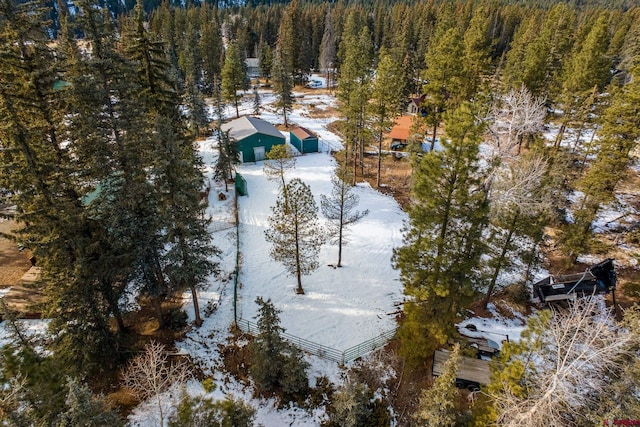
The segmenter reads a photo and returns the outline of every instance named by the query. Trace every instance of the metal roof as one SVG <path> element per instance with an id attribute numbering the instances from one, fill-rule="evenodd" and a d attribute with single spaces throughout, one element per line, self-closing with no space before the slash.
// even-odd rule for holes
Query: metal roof
<path id="1" fill-rule="evenodd" d="M 258 118 L 249 116 L 244 116 L 221 125 L 221 128 L 224 132 L 229 131 L 229 136 L 239 141 L 254 134 L 259 133 L 285 139 L 284 135 L 277 130 L 272 124 Z"/>
<path id="2" fill-rule="evenodd" d="M 388 136 L 393 140 L 398 140 L 405 141 L 409 138 L 412 121 L 413 116 L 401 116 L 395 119 L 395 123 Z"/>
<path id="3" fill-rule="evenodd" d="M 303 127 L 299 126 L 291 130 L 291 134 L 292 133 L 301 140 L 304 140 L 308 138 L 317 138 L 317 136 L 311 131 Z"/>

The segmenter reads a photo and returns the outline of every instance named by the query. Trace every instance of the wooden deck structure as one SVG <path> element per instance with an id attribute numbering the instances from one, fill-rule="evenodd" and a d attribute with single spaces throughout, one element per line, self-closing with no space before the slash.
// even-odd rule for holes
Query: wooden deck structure
<path id="1" fill-rule="evenodd" d="M 489 361 L 485 360 L 466 357 L 461 357 L 460 363 L 458 369 L 456 381 L 456 386 L 460 388 L 478 389 L 481 384 L 488 384 L 490 381 Z M 450 352 L 445 350 L 435 350 L 432 372 L 433 376 L 441 376 L 444 372 L 444 365 L 450 356 Z"/>

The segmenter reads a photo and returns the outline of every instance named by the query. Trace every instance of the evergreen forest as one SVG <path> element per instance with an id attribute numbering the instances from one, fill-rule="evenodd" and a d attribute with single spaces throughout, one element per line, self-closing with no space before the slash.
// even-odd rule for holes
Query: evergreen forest
<path id="1" fill-rule="evenodd" d="M 102 396 L 120 388 L 122 371 L 135 384 L 137 365 L 158 363 L 178 378 L 186 375 L 180 363 L 149 362 L 164 350 L 131 331 L 136 313 L 144 313 L 157 321 L 156 337 L 169 344 L 186 322 L 186 314 L 174 302 L 174 295 L 188 291 L 196 308 L 195 328 L 202 324 L 197 294 L 218 275 L 218 249 L 209 233 L 202 192 L 209 194 L 196 141 L 215 133 L 221 147 L 215 177 L 231 186 L 238 148 L 220 128 L 247 92 L 254 88 L 256 112 L 261 109 L 256 81 L 247 77 L 247 58 L 258 60 L 260 83 L 272 88 L 285 128 L 295 101 L 293 89 L 305 86 L 311 72 L 324 76 L 337 100 L 338 128 L 346 149 L 335 154 L 342 167 L 336 188 L 364 180 L 366 151 L 377 146 L 377 187 L 382 189 L 381 161 L 385 135 L 413 98 L 420 99 L 406 150 L 411 167 L 410 202 L 402 206 L 410 217 L 391 263 L 399 270 L 405 296 L 395 343 L 404 374 L 404 401 L 382 403 L 362 381 L 364 368 L 337 390 L 323 382 L 311 391 L 304 380 L 306 366 L 298 350 L 279 337 L 278 309 L 261 299 L 260 331 L 250 350 L 258 358 L 245 373 L 256 381 L 256 394 L 308 407 L 326 405 L 329 426 L 424 425 L 547 425 L 602 425 L 605 419 L 640 419 L 639 316 L 632 308 L 609 319 L 621 335 L 578 336 L 586 312 L 542 310 L 529 326 L 522 341 L 505 346 L 493 370 L 492 383 L 466 399 L 451 386 L 462 350 L 456 346 L 445 373 L 435 381 L 425 381 L 434 351 L 458 338 L 456 326 L 471 307 L 486 309 L 500 294 L 525 305 L 534 274 L 552 245 L 557 264 L 573 271 L 583 255 L 605 254 L 616 245 L 637 245 L 640 237 L 637 225 L 612 243 L 597 238 L 594 222 L 606 207 L 616 203 L 621 186 L 633 187 L 640 137 L 640 4 L 637 0 L 509 1 L 505 0 L 233 1 L 79 0 L 72 2 L 0 0 L 0 206 L 16 205 L 12 218 L 21 226 L 7 237 L 32 252 L 47 284 L 40 312 L 49 322 L 50 339 L 44 344 L 33 342 L 22 330 L 17 314 L 3 305 L 2 314 L 13 339 L 0 353 L 0 420 L 9 426 L 121 425 L 134 403 L 108 401 Z M 570 332 L 594 345 L 593 354 L 614 360 L 594 377 L 576 377 L 553 403 L 535 391 L 557 392 L 526 364 L 549 355 L 557 337 Z M 251 425 L 252 409 L 233 399 L 215 403 L 184 395 L 175 413 L 159 415 L 169 425 Z M 272 242 L 286 241 L 289 216 L 286 188 L 306 207 L 314 230 L 317 208 L 304 181 L 284 185 L 278 212 L 274 208 Z M 575 371 L 592 370 L 595 362 L 576 350 L 583 365 L 569 367 Z M 138 397 L 138 401 L 158 397 L 161 385 L 154 383 L 140 388 L 159 392 Z M 307 232 L 312 254 L 326 240 Z M 501 277 L 512 272 L 516 277 L 507 289 Z M 541 136 L 552 127 L 556 130 L 553 142 Z M 288 260 L 291 251 L 283 242 L 280 257 Z M 299 291 L 303 272 L 297 264 Z M 351 223 L 368 214 L 357 212 Z"/>

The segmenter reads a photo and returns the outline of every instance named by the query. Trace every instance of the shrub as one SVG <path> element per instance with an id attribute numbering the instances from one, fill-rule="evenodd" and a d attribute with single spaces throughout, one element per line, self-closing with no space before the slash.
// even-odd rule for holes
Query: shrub
<path id="1" fill-rule="evenodd" d="M 248 427 L 253 425 L 253 421 L 255 410 L 241 402 L 229 399 L 221 401 L 214 402 L 210 399 L 201 397 L 191 397 L 184 391 L 176 412 L 169 418 L 168 427 L 225 427 L 229 426 L 238 427 Z"/>

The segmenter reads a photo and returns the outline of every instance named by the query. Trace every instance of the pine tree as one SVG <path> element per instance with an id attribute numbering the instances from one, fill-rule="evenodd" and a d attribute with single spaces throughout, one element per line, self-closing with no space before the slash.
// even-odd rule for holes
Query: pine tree
<path id="1" fill-rule="evenodd" d="M 318 224 L 317 207 L 310 189 L 300 178 L 295 178 L 284 187 L 272 209 L 272 214 L 269 218 L 270 227 L 265 232 L 266 240 L 273 244 L 270 255 L 275 261 L 283 263 L 288 273 L 297 278 L 296 294 L 304 294 L 301 277 L 309 274 L 319 267 L 318 258 L 320 248 L 325 239 L 324 233 Z M 285 200 L 284 193 L 288 194 Z"/>
<path id="2" fill-rule="evenodd" d="M 192 397 L 183 389 L 183 395 L 177 408 L 176 412 L 171 415 L 168 421 L 168 427 L 223 427 L 227 426 L 242 427 L 250 427 L 254 425 L 253 421 L 255 410 L 243 402 L 230 399 L 213 402 L 211 399 L 199 396 Z"/>
<path id="3" fill-rule="evenodd" d="M 229 131 L 223 131 L 221 127 L 224 121 L 224 113 L 225 107 L 219 86 L 216 78 L 214 78 L 214 87 L 213 94 L 214 104 L 213 108 L 216 119 L 214 130 L 214 136 L 216 137 L 218 149 L 218 157 L 216 161 L 214 172 L 214 178 L 225 182 L 225 190 L 228 190 L 228 181 L 233 178 L 233 167 L 239 163 L 239 154 L 237 144 L 238 143 L 229 136 Z"/>
<path id="4" fill-rule="evenodd" d="M 428 356 L 453 333 L 458 314 L 472 302 L 478 285 L 477 268 L 482 251 L 481 232 L 486 222 L 487 201 L 481 186 L 482 178 L 478 170 L 478 147 L 483 127 L 475 121 L 470 105 L 464 104 L 460 108 L 447 114 L 446 123 L 447 138 L 442 141 L 444 151 L 431 152 L 416 161 L 412 191 L 414 203 L 409 210 L 410 224 L 405 231 L 404 245 L 395 252 L 394 259 L 396 267 L 400 269 L 405 293 L 411 298 L 405 305 L 406 318 L 400 328 L 401 350 L 412 365 Z"/>
<path id="5" fill-rule="evenodd" d="M 463 85 L 464 99 L 472 99 L 489 72 L 491 39 L 489 32 L 489 15 L 481 8 L 477 8 L 464 35 L 464 74 Z"/>
<path id="6" fill-rule="evenodd" d="M 253 108 L 253 114 L 256 115 L 260 115 L 261 109 L 261 98 L 258 92 L 258 90 L 257 86 L 253 86 L 253 96 L 254 94 L 253 101 L 254 99 Z"/>
<path id="7" fill-rule="evenodd" d="M 239 117 L 239 111 L 238 102 L 243 96 L 237 92 L 243 89 L 245 80 L 243 65 L 237 43 L 232 41 L 228 46 L 226 51 L 224 65 L 222 69 L 222 92 L 224 99 L 225 99 L 234 103 L 236 111 L 236 117 Z"/>
<path id="8" fill-rule="evenodd" d="M 292 111 L 294 98 L 292 91 L 293 83 L 291 69 L 287 68 L 287 63 L 283 56 L 283 52 L 277 47 L 273 62 L 272 70 L 273 89 L 277 99 L 275 104 L 277 109 L 281 110 L 283 114 L 285 128 L 289 126 L 287 118 L 287 114 Z"/>
<path id="9" fill-rule="evenodd" d="M 443 372 L 435 381 L 432 387 L 422 391 L 418 405 L 418 409 L 414 415 L 414 420 L 421 426 L 437 427 L 442 426 L 448 426 L 452 427 L 456 425 L 458 410 L 457 412 L 456 402 L 459 392 L 456 386 L 456 380 L 461 357 L 460 350 L 460 345 L 456 344 L 450 353 L 448 358 L 444 365 Z"/>
<path id="10" fill-rule="evenodd" d="M 301 34 L 301 14 L 299 0 L 292 0 L 284 11 L 282 18 L 279 25 L 277 47 L 279 54 L 276 55 L 281 67 L 289 74 L 293 77 L 292 87 L 295 84 L 301 84 L 304 71 L 302 68 L 302 44 L 303 34 Z"/>
<path id="11" fill-rule="evenodd" d="M 506 60 L 503 73 L 505 86 L 512 89 L 517 89 L 524 85 L 528 91 L 535 95 L 539 95 L 539 65 L 543 59 L 536 56 L 539 52 L 535 49 L 540 49 L 540 43 L 535 43 L 538 38 L 543 19 L 539 12 L 532 12 L 523 19 L 513 37 L 510 48 L 506 55 Z"/>
<path id="12" fill-rule="evenodd" d="M 217 157 L 214 173 L 214 178 L 223 181 L 225 184 L 225 190 L 228 191 L 228 183 L 233 177 L 234 166 L 239 163 L 239 155 L 237 142 L 229 136 L 229 131 L 224 131 L 218 127 L 215 131 L 218 147 L 218 159 Z"/>
<path id="13" fill-rule="evenodd" d="M 610 78 L 611 60 L 607 56 L 607 52 L 609 40 L 608 27 L 608 14 L 602 13 L 589 32 L 585 40 L 580 47 L 574 53 L 571 59 L 567 63 L 567 67 L 565 71 L 564 87 L 564 91 L 572 96 L 584 99 L 595 85 L 602 90 L 608 82 Z"/>
<path id="14" fill-rule="evenodd" d="M 44 344 L 35 340 L 26 334 L 21 324 L 17 322 L 16 313 L 10 312 L 2 302 L 2 312 L 9 338 L 9 343 L 0 350 L 0 379 L 5 385 L 0 392 L 3 398 L 0 405 L 3 411 L 0 415 L 0 420 L 9 425 L 51 425 L 59 413 L 64 410 L 65 402 L 65 395 L 64 376 L 72 373 L 60 359 L 51 355 L 43 355 L 36 349 Z"/>
<path id="15" fill-rule="evenodd" d="M 331 242 L 338 245 L 338 258 L 337 267 L 341 267 L 342 255 L 342 246 L 347 243 L 346 232 L 346 228 L 352 224 L 357 222 L 369 213 L 369 210 L 359 211 L 353 211 L 359 202 L 359 197 L 352 192 L 353 188 L 350 184 L 346 182 L 348 172 L 346 167 L 338 167 L 332 177 L 332 191 L 330 196 L 321 195 L 321 208 L 322 212 L 331 223 L 331 227 L 328 231 L 328 235 L 332 240 Z"/>
<path id="16" fill-rule="evenodd" d="M 186 10 L 186 21 L 183 33 L 180 38 L 180 46 L 178 50 L 178 64 L 181 68 L 184 79 L 185 85 L 194 85 L 200 88 L 203 86 L 202 78 L 203 76 L 199 45 L 200 43 L 200 29 L 197 12 L 197 8 L 190 8 Z"/>
<path id="17" fill-rule="evenodd" d="M 319 59 L 320 67 L 326 74 L 327 89 L 331 89 L 333 86 L 332 82 L 333 76 L 333 70 L 337 65 L 337 37 L 335 33 L 334 25 L 332 17 L 331 10 L 326 11 L 324 30 L 320 50 L 320 57 Z"/>
<path id="18" fill-rule="evenodd" d="M 340 68 L 337 96 L 340 102 L 339 109 L 344 119 L 344 123 L 342 129 L 347 145 L 344 156 L 348 156 L 348 150 L 351 150 L 353 169 L 353 182 L 355 185 L 358 166 L 363 174 L 364 169 L 364 144 L 368 137 L 367 116 L 367 109 L 369 105 L 372 57 L 372 47 L 368 27 L 364 26 L 358 32 L 359 24 L 356 12 L 349 14 L 346 22 L 340 49 L 343 58 Z"/>
<path id="19" fill-rule="evenodd" d="M 271 47 L 267 44 L 263 44 L 259 50 L 260 54 L 259 59 L 259 67 L 261 75 L 266 78 L 267 83 L 271 77 L 272 73 L 273 61 L 273 53 Z"/>
<path id="20" fill-rule="evenodd" d="M 263 167 L 264 173 L 267 179 L 277 181 L 281 190 L 286 187 L 286 183 L 285 176 L 286 172 L 295 168 L 296 160 L 294 156 L 292 148 L 288 145 L 284 144 L 273 145 L 271 150 L 266 155 L 266 160 Z"/>
<path id="21" fill-rule="evenodd" d="M 331 427 L 359 427 L 372 425 L 371 420 L 373 413 L 371 406 L 371 402 L 370 391 L 367 385 L 352 379 L 347 379 L 343 387 L 334 394 L 333 399 L 333 412 L 330 413 L 328 426 Z"/>
<path id="22" fill-rule="evenodd" d="M 437 135 L 437 129 L 445 111 L 456 108 L 464 99 L 464 69 L 463 62 L 459 59 L 465 57 L 462 42 L 462 36 L 457 28 L 450 28 L 439 37 L 433 39 L 425 59 L 427 66 L 423 77 L 427 82 L 422 89 L 426 95 L 424 104 L 428 112 L 427 119 L 433 129 L 431 145 L 433 151 Z"/>
<path id="23" fill-rule="evenodd" d="M 402 99 L 401 64 L 397 62 L 389 52 L 385 51 L 381 51 L 375 79 L 373 85 L 371 93 L 371 103 L 370 107 L 373 120 L 372 126 L 376 135 L 378 142 L 378 157 L 377 180 L 377 187 L 381 187 L 381 173 L 382 147 L 383 135 L 393 124 L 395 118 L 399 112 Z"/>
<path id="24" fill-rule="evenodd" d="M 67 383 L 67 389 L 66 406 L 65 411 L 59 414 L 54 424 L 57 427 L 71 427 L 83 425 L 99 427 L 118 427 L 122 424 L 118 416 L 109 406 L 104 398 L 94 396 L 90 389 L 86 385 L 70 379 Z"/>
<path id="25" fill-rule="evenodd" d="M 209 120 L 207 108 L 204 97 L 196 85 L 187 82 L 186 92 L 184 98 L 184 104 L 188 110 L 188 125 L 192 133 L 196 137 L 200 135 L 202 128 L 206 129 L 209 123 Z"/>
<path id="26" fill-rule="evenodd" d="M 259 296 L 255 303 L 259 305 L 258 324 L 258 333 L 250 345 L 252 357 L 250 371 L 252 377 L 261 392 L 272 392 L 282 391 L 285 398 L 297 398 L 303 396 L 308 390 L 308 383 L 306 372 L 308 365 L 302 358 L 299 350 L 284 340 L 281 334 L 285 331 L 280 325 L 279 314 L 280 310 L 276 309 L 270 299 L 265 301 Z"/>
<path id="27" fill-rule="evenodd" d="M 0 117 L 4 125 L 2 159 L 5 166 L 0 173 L 1 186 L 13 191 L 19 214 L 16 219 L 26 225 L 18 234 L 18 239 L 31 248 L 42 266 L 49 285 L 46 290 L 48 301 L 45 311 L 54 318 L 49 326 L 57 332 L 53 348 L 57 349 L 56 356 L 66 360 L 81 373 L 111 362 L 103 357 L 114 350 L 114 338 L 109 325 L 109 315 L 118 316 L 117 296 L 113 298 L 112 282 L 100 278 L 100 226 L 90 219 L 81 200 L 86 193 L 87 173 L 79 159 L 83 153 L 70 141 L 75 137 L 68 132 L 63 116 L 68 119 L 71 87 L 68 83 L 59 89 L 66 93 L 62 98 L 53 84 L 62 75 L 55 65 L 54 54 L 48 46 L 46 22 L 41 20 L 43 10 L 35 3 L 26 3 L 18 6 L 9 0 L 0 4 L 2 26 L 0 32 L 3 56 L 0 72 L 3 83 L 0 93 Z M 60 61 L 65 60 L 63 52 L 58 52 Z"/>
<path id="28" fill-rule="evenodd" d="M 202 5 L 201 8 L 201 34 L 199 42 L 200 56 L 202 59 L 204 85 L 207 93 L 211 94 L 215 76 L 221 75 L 221 60 L 223 52 L 222 37 L 220 33 L 217 10 L 212 8 L 208 5 Z"/>
<path id="29" fill-rule="evenodd" d="M 188 135 L 184 116 L 180 113 L 180 99 L 175 81 L 167 71 L 170 67 L 166 60 L 164 44 L 154 41 L 143 25 L 142 5 L 138 3 L 135 29 L 125 40 L 125 49 L 135 64 L 140 80 L 141 89 L 138 99 L 147 110 L 149 131 L 148 154 L 154 161 L 151 166 L 157 205 L 150 207 L 156 210 L 156 234 L 162 236 L 156 249 L 147 252 L 143 261 L 143 272 L 144 291 L 152 296 L 160 324 L 163 325 L 160 304 L 164 295 L 174 289 L 187 287 L 191 289 L 195 310 L 197 326 L 201 324 L 196 290 L 204 285 L 208 276 L 217 270 L 217 264 L 209 259 L 219 252 L 212 244 L 207 228 L 207 222 L 203 220 L 203 208 L 200 203 L 199 192 L 203 186 L 202 163 L 193 146 L 193 135 Z M 199 116 L 206 116 L 204 102 L 197 86 L 199 77 L 191 77 L 188 73 L 186 81 L 189 113 L 196 134 L 198 127 L 209 121 Z"/>
<path id="30" fill-rule="evenodd" d="M 603 124 L 599 134 L 600 138 L 600 146 L 597 156 L 585 174 L 577 183 L 577 188 L 585 194 L 574 212 L 574 221 L 567 225 L 561 239 L 565 252 L 569 257 L 571 262 L 575 262 L 578 255 L 589 252 L 593 232 L 592 224 L 602 206 L 612 202 L 615 197 L 615 191 L 619 183 L 625 178 L 630 162 L 630 152 L 635 146 L 635 142 L 640 136 L 640 122 L 638 114 L 638 107 L 640 100 L 640 82 L 639 78 L 633 78 L 630 82 L 621 88 L 618 92 L 611 95 L 613 99 L 603 114 Z M 632 76 L 640 75 L 640 67 L 635 67 L 632 71 Z"/>
<path id="31" fill-rule="evenodd" d="M 580 48 L 575 51 L 570 59 L 565 64 L 562 99 L 565 111 L 555 146 L 560 146 L 566 127 L 573 121 L 580 123 L 577 130 L 579 134 L 595 102 L 596 93 L 600 92 L 608 82 L 610 78 L 611 60 L 607 57 L 608 39 L 608 29 L 607 16 L 603 13 L 598 19 Z"/>

